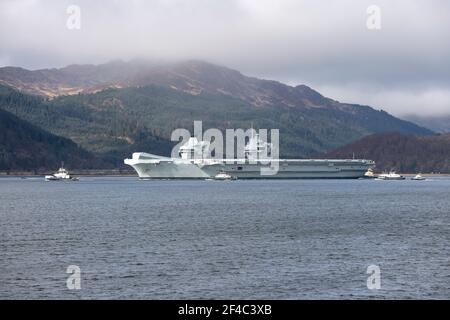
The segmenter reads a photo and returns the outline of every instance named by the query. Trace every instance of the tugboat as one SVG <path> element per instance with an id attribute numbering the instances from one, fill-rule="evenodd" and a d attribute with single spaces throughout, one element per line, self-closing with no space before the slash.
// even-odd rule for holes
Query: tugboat
<path id="1" fill-rule="evenodd" d="M 372 168 L 370 168 L 366 171 L 368 172 L 365 172 L 363 179 L 372 179 L 376 178 L 376 177 L 374 173 Z"/>
<path id="2" fill-rule="evenodd" d="M 425 176 L 424 178 L 420 173 L 415 176 L 410 179 L 412 180 L 421 181 L 426 180 Z"/>
<path id="3" fill-rule="evenodd" d="M 392 171 L 387 174 L 386 173 L 382 174 L 381 174 L 375 179 L 378 180 L 405 180 L 405 177 L 398 174 L 394 171 Z"/>
<path id="4" fill-rule="evenodd" d="M 57 172 L 52 175 L 49 175 L 45 176 L 45 180 L 48 181 L 77 181 L 80 179 L 71 176 L 66 169 L 62 165 Z"/>
<path id="5" fill-rule="evenodd" d="M 234 180 L 232 176 L 223 171 L 220 171 L 219 173 L 214 176 L 214 180 L 222 180 L 220 181 Z"/>

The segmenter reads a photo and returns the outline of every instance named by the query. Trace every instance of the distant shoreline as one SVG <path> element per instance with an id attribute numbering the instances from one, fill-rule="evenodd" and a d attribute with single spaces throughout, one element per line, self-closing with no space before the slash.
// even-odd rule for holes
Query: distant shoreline
<path id="1" fill-rule="evenodd" d="M 120 169 L 114 170 L 93 169 L 91 170 L 70 170 L 70 174 L 74 176 L 137 176 L 136 172 L 132 170 L 118 170 Z M 0 171 L 0 177 L 15 177 L 13 176 L 20 177 L 24 176 L 29 177 L 38 177 L 52 174 L 56 171 L 47 170 L 49 171 Z"/>
<path id="2" fill-rule="evenodd" d="M 91 170 L 70 170 L 70 174 L 74 176 L 100 176 L 123 177 L 136 177 L 138 176 L 136 172 L 132 170 L 111 170 L 93 169 Z M 30 171 L 0 171 L 0 177 L 42 177 L 54 173 L 54 171 L 36 171 L 38 172 Z M 422 176 L 427 177 L 450 177 L 450 173 L 421 173 Z M 414 177 L 418 173 L 399 173 L 406 177 Z M 374 174 L 378 176 L 378 173 Z"/>
<path id="3" fill-rule="evenodd" d="M 420 173 L 422 176 L 427 177 L 450 177 L 450 173 Z M 406 177 L 413 177 L 417 175 L 417 173 L 399 173 L 402 175 Z"/>

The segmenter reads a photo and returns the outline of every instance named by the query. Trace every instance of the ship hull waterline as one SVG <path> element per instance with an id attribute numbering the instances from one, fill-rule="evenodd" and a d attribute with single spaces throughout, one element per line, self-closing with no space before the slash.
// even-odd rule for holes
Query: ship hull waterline
<path id="1" fill-rule="evenodd" d="M 268 162 L 258 163 L 239 162 L 234 159 L 210 160 L 183 160 L 170 158 L 166 158 L 143 153 L 134 153 L 132 159 L 125 159 L 124 163 L 133 167 L 140 179 L 207 179 L 212 178 L 220 172 L 224 172 L 229 175 L 238 179 L 355 179 L 362 178 L 369 168 L 374 168 L 374 162 L 369 160 L 313 159 L 308 160 L 300 159 L 282 159 L 276 160 L 278 167 L 274 174 L 264 174 L 262 171 L 269 167 Z M 272 167 L 274 163 L 272 159 Z"/>

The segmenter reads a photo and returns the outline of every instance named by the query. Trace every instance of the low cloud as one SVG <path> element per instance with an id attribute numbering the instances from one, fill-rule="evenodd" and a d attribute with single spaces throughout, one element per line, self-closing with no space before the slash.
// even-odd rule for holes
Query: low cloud
<path id="1" fill-rule="evenodd" d="M 393 89 L 387 88 L 382 89 L 371 86 L 358 84 L 343 87 L 321 86 L 318 88 L 323 94 L 341 102 L 362 104 L 362 102 L 375 108 L 391 112 L 395 115 L 400 116 L 420 115 L 425 116 L 442 116 L 450 114 L 450 88 L 423 88 L 415 90 L 402 88 Z"/>
<path id="2" fill-rule="evenodd" d="M 153 59 L 202 59 L 228 66 L 248 74 L 295 84 L 304 83 L 337 100 L 361 103 L 379 107 L 398 115 L 409 114 L 450 113 L 449 91 L 450 87 L 450 18 L 450 2 L 443 0 L 378 0 L 374 1 L 358 0 L 323 1 L 305 0 L 191 0 L 113 0 L 108 2 L 81 0 L 3 0 L 0 4 L 0 64 L 33 68 L 56 67 L 74 63 L 102 63 L 110 60 L 143 57 Z M 368 30 L 366 26 L 367 15 L 366 8 L 375 3 L 381 10 L 381 30 Z M 65 25 L 68 17 L 66 10 L 69 5 L 78 5 L 81 10 L 81 30 L 68 30 Z"/>

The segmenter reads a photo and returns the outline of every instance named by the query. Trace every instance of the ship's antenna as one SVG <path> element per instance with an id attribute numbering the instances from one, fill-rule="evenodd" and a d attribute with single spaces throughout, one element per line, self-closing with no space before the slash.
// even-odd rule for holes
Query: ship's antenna
<path id="1" fill-rule="evenodd" d="M 251 138 L 254 139 L 254 132 L 253 125 L 253 121 L 251 121 Z"/>

